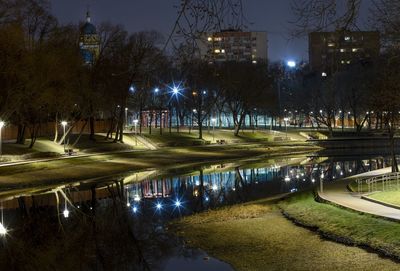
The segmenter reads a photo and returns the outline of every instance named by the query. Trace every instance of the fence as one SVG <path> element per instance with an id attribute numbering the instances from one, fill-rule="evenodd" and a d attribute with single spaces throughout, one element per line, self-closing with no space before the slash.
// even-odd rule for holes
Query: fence
<path id="1" fill-rule="evenodd" d="M 357 179 L 356 181 L 358 186 L 358 192 L 365 192 L 363 188 L 367 185 L 368 193 L 379 191 L 397 190 L 400 189 L 400 172 L 394 172 L 392 173 L 388 173 L 372 177 L 372 178 Z"/>

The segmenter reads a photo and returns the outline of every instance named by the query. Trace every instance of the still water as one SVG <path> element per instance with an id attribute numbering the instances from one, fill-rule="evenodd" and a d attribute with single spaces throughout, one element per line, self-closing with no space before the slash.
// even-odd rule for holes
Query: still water
<path id="1" fill-rule="evenodd" d="M 168 222 L 177 218 L 221 206 L 235 204 L 265 197 L 297 192 L 319 186 L 320 181 L 331 182 L 344 177 L 388 166 L 390 161 L 382 157 L 375 156 L 363 157 L 322 157 L 314 156 L 298 156 L 248 163 L 225 163 L 198 168 L 189 168 L 182 172 L 151 172 L 126 174 L 110 179 L 95 182 L 87 181 L 59 186 L 33 187 L 23 192 L 11 191 L 1 198 L 1 221 L 7 231 L 6 235 L 1 235 L 0 270 L 6 270 L 233 270 L 228 264 L 208 256 L 204 251 L 186 246 L 183 241 L 168 233 Z"/>

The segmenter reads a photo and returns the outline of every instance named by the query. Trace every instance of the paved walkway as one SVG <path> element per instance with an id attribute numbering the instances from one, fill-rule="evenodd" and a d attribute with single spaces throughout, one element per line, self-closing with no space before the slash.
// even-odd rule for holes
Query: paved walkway
<path id="1" fill-rule="evenodd" d="M 354 178 L 359 177 L 368 177 L 383 174 L 391 171 L 390 167 L 389 168 L 382 169 L 361 174 L 348 179 L 339 180 L 326 185 L 324 184 L 323 192 L 318 191 L 319 196 L 323 199 L 331 202 L 338 205 L 361 212 L 367 213 L 375 215 L 400 221 L 400 210 L 382 205 L 380 204 L 371 202 L 367 200 L 361 199 L 361 193 L 356 193 L 348 191 L 347 186 Z"/>

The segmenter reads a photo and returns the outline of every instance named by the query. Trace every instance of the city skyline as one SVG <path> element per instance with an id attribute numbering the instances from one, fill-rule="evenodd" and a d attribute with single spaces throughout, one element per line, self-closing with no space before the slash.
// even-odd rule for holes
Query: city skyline
<path id="1" fill-rule="evenodd" d="M 61 1 L 51 0 L 51 10 L 60 22 L 64 24 L 81 22 L 85 20 L 85 14 L 89 8 L 93 23 L 98 24 L 105 21 L 123 25 L 130 33 L 145 30 L 154 30 L 158 31 L 166 37 L 171 31 L 177 15 L 176 1 L 164 1 L 160 0 L 140 1 L 119 0 L 114 2 L 104 0 L 96 1 L 81 1 L 77 0 L 65 1 Z M 289 22 L 294 20 L 290 6 L 290 0 L 283 0 L 278 2 L 250 0 L 245 3 L 244 10 L 244 14 L 249 23 L 247 25 L 249 31 L 266 31 L 268 42 L 268 55 L 271 62 L 282 60 L 286 61 L 293 59 L 297 61 L 308 61 L 308 37 L 296 38 L 292 38 L 289 33 L 292 26 Z M 366 29 L 368 17 L 368 10 L 371 6 L 371 0 L 363 2 L 361 9 L 361 14 L 359 22 L 360 29 Z"/>

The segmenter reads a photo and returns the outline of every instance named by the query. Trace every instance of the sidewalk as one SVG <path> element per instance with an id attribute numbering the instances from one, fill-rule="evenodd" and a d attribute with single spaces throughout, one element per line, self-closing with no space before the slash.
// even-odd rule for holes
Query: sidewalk
<path id="1" fill-rule="evenodd" d="M 362 199 L 361 198 L 362 194 L 348 191 L 347 186 L 351 181 L 358 177 L 365 177 L 383 174 L 389 172 L 390 172 L 390 168 L 386 168 L 375 171 L 373 171 L 357 175 L 350 178 L 336 181 L 331 183 L 324 186 L 323 192 L 318 191 L 318 195 L 325 200 L 344 207 L 361 212 L 370 214 L 382 217 L 400 221 L 400 210 L 375 203 Z"/>

